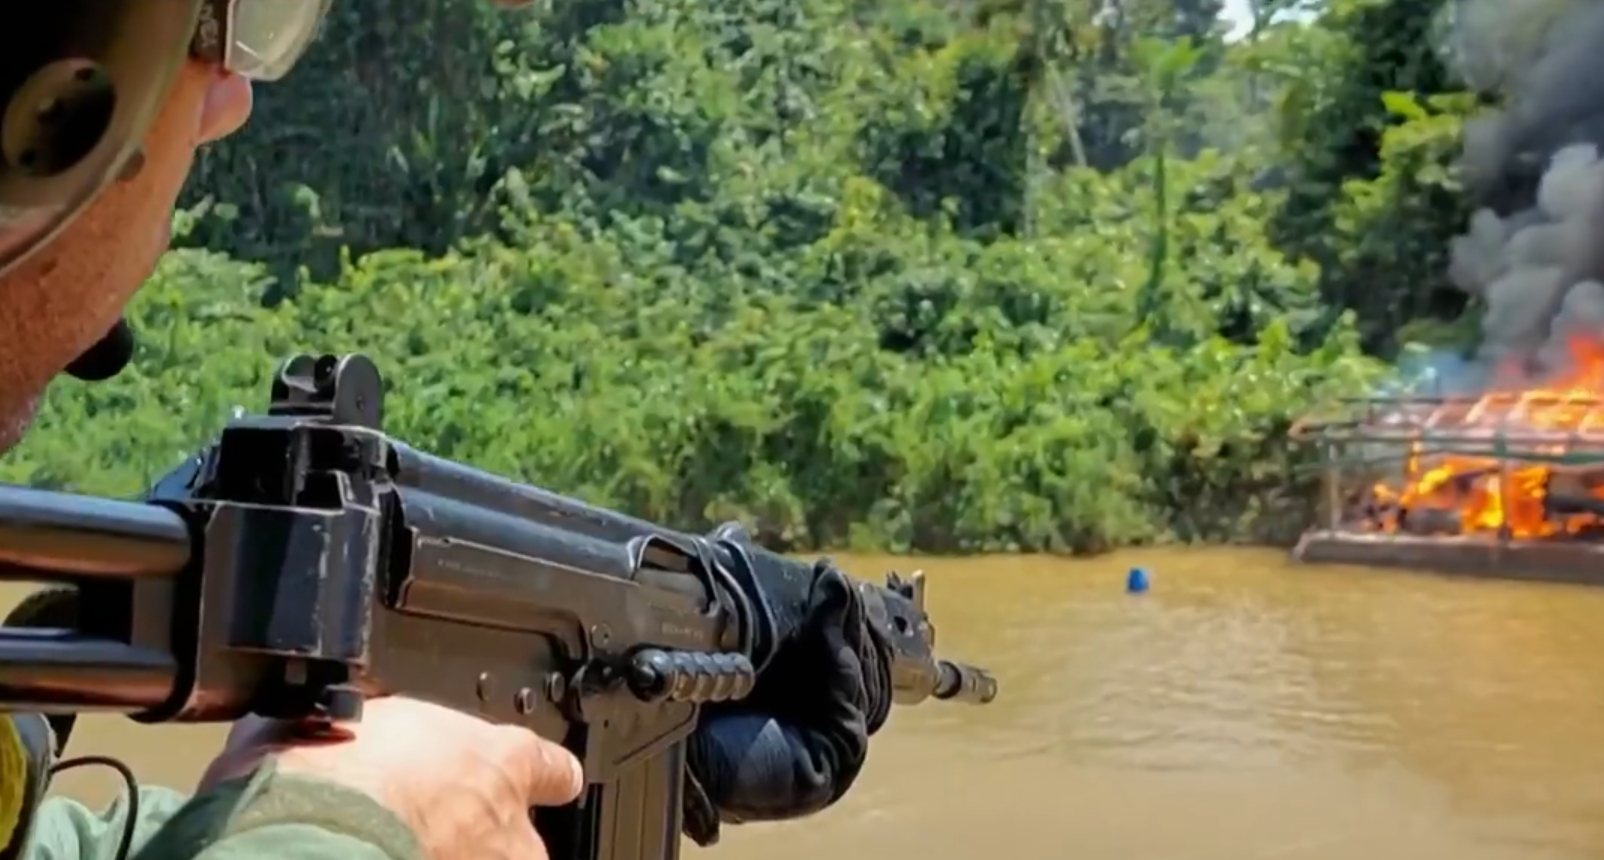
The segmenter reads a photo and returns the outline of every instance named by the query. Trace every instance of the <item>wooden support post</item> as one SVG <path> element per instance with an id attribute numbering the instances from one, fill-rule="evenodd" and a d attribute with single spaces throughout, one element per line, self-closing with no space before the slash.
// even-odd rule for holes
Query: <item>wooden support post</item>
<path id="1" fill-rule="evenodd" d="M 1504 423 L 1500 420 L 1495 443 L 1495 450 L 1499 465 L 1499 492 L 1501 513 L 1497 539 L 1494 544 L 1493 555 L 1493 565 L 1501 565 L 1512 537 L 1509 521 L 1511 496 L 1510 490 L 1511 472 L 1504 432 Z"/>
<path id="2" fill-rule="evenodd" d="M 1338 449 L 1337 444 L 1328 440 L 1323 445 L 1323 455 L 1325 459 L 1325 467 L 1326 525 L 1329 530 L 1335 531 L 1342 525 L 1341 478 L 1341 470 L 1338 464 Z"/>

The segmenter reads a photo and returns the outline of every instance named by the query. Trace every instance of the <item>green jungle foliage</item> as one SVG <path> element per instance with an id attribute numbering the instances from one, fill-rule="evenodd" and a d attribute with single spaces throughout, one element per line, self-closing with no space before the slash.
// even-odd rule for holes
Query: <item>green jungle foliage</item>
<path id="1" fill-rule="evenodd" d="M 1307 524 L 1311 454 L 1287 443 L 1287 426 L 1316 403 L 1370 387 L 1400 344 L 1399 330 L 1451 323 L 1464 310 L 1446 288 L 1442 253 L 1465 214 L 1450 166 L 1467 104 L 1437 63 L 1426 35 L 1441 0 L 1258 1 L 1252 32 L 1227 42 L 1218 0 L 1126 0 L 1113 15 L 1091 0 L 568 0 L 537 16 L 498 13 L 482 0 L 369 0 L 338 4 L 323 39 L 289 80 L 263 88 L 249 129 L 202 154 L 178 225 L 181 239 L 129 312 L 144 340 L 135 366 L 111 384 L 57 384 L 29 441 L 0 464 L 0 480 L 132 495 L 217 431 L 235 408 L 262 409 L 275 363 L 297 351 L 366 351 L 390 379 L 387 430 L 435 453 L 687 529 L 739 518 L 779 548 L 1085 552 L 1160 540 L 1279 540 Z"/>

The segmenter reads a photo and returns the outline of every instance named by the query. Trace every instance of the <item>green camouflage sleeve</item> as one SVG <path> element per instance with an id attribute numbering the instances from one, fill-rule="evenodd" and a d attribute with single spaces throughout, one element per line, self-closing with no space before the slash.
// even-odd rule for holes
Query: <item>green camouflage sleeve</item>
<path id="1" fill-rule="evenodd" d="M 50 798 L 40 805 L 31 822 L 29 843 L 20 860 L 115 860 L 127 827 L 130 810 L 126 795 L 121 797 L 103 812 L 96 812 L 76 801 L 65 798 Z M 133 807 L 134 827 L 132 845 L 137 846 L 149 839 L 184 805 L 185 799 L 177 793 L 163 788 L 147 787 L 140 790 L 137 804 Z"/>
<path id="2" fill-rule="evenodd" d="M 0 860 L 114 860 L 126 837 L 133 845 L 153 834 L 185 802 L 181 796 L 164 788 L 141 789 L 136 803 L 130 804 L 127 795 L 122 795 L 108 808 L 98 813 L 76 801 L 63 798 L 44 798 L 51 782 L 50 773 L 55 761 L 55 736 L 45 717 L 35 714 L 0 715 L 0 760 L 11 761 L 0 778 L 0 794 L 8 797 L 1 806 L 16 810 L 15 819 L 8 824 Z"/>
<path id="3" fill-rule="evenodd" d="M 40 799 L 48 788 L 54 740 L 44 718 L 30 715 L 0 715 L 0 820 L 0 860 L 130 860 L 119 855 L 132 816 L 133 831 L 129 843 L 137 860 L 258 860 L 261 856 L 285 860 L 422 860 L 415 838 L 401 821 L 366 795 L 323 781 L 276 774 L 269 765 L 247 778 L 224 783 L 188 800 L 170 789 L 142 787 L 133 805 L 126 794 L 100 813 L 68 798 Z"/>
<path id="4" fill-rule="evenodd" d="M 265 856 L 278 860 L 423 860 L 418 842 L 402 821 L 366 795 L 325 781 L 277 774 L 269 764 L 248 777 L 225 782 L 193 798 L 174 813 L 136 854 L 137 860 L 256 860 Z M 58 860 L 30 856 L 25 860 Z"/>
<path id="5" fill-rule="evenodd" d="M 344 860 L 423 860 L 416 839 L 400 820 L 366 795 L 326 782 L 276 774 L 270 765 L 249 777 L 221 784 L 191 799 L 162 788 L 142 788 L 132 810 L 135 831 L 131 843 L 136 860 Z M 99 814 L 72 799 L 43 799 L 55 760 L 56 732 L 70 733 L 70 719 L 57 727 L 37 714 L 0 715 L 0 860 L 117 860 L 131 808 L 125 796 Z M 73 627 L 76 608 L 71 589 L 41 591 L 5 616 L 5 626 Z"/>
<path id="6" fill-rule="evenodd" d="M 326 782 L 277 775 L 265 770 L 250 778 L 225 783 L 189 801 L 170 789 L 142 787 L 135 810 L 134 857 L 138 860 L 255 860 L 264 856 L 282 860 L 422 860 L 416 841 L 399 819 L 362 794 Z M 124 797 L 102 812 L 95 812 L 77 801 L 55 797 L 42 804 L 33 818 L 29 843 L 20 860 L 117 860 L 130 809 Z"/>
<path id="7" fill-rule="evenodd" d="M 185 804 L 185 798 L 169 789 L 143 787 L 132 805 L 127 794 L 121 792 L 113 804 L 99 812 L 65 797 L 46 798 L 55 759 L 56 737 L 46 718 L 36 714 L 0 715 L 0 763 L 0 806 L 11 819 L 0 828 L 5 833 L 0 860 L 116 860 L 125 838 L 135 847 L 153 835 Z"/>

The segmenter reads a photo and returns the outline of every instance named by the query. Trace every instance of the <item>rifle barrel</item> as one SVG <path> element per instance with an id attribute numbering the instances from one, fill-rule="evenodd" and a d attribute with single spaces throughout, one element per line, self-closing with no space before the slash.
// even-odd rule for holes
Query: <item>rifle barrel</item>
<path id="1" fill-rule="evenodd" d="M 67 494 L 14 486 L 0 486 L 0 568 L 10 567 L 4 578 L 117 577 L 172 576 L 184 568 L 191 557 L 191 536 L 182 518 L 175 512 L 153 505 Z"/>
<path id="2" fill-rule="evenodd" d="M 11 628 L 0 629 L 0 700 L 8 711 L 62 712 L 101 711 L 140 712 L 160 705 L 170 696 L 179 670 L 171 654 L 63 630 Z"/>

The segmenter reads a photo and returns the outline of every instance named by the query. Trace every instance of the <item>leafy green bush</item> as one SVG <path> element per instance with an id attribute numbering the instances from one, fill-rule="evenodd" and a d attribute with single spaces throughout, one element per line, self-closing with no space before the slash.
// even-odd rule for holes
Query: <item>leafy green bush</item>
<path id="1" fill-rule="evenodd" d="M 1115 16 L 1076 0 L 719 0 L 572 0 L 537 16 L 494 15 L 482 0 L 377 0 L 336 6 L 331 28 L 294 76 L 263 91 L 251 126 L 201 157 L 180 220 L 185 248 L 171 252 L 129 313 L 144 337 L 134 368 L 95 387 L 64 381 L 49 392 L 34 435 L 0 465 L 0 480 L 132 495 L 217 431 L 236 406 L 261 409 L 276 362 L 297 351 L 368 352 L 392 382 L 387 430 L 427 450 L 669 524 L 694 528 L 737 517 L 777 546 L 942 551 L 1089 551 L 1153 541 L 1281 539 L 1308 523 L 1309 455 L 1285 440 L 1288 423 L 1323 400 L 1369 387 L 1384 368 L 1364 355 L 1415 337 L 1446 343 L 1470 329 L 1432 297 L 1461 201 L 1447 164 L 1466 110 L 1425 43 L 1436 0 L 1334 0 L 1313 25 L 1261 23 L 1244 42 L 1225 43 L 1212 0 L 1129 0 Z"/>
<path id="2" fill-rule="evenodd" d="M 1066 176 L 1060 200 L 1080 195 L 1099 228 L 983 243 L 910 217 L 893 194 L 864 178 L 847 182 L 832 225 L 816 243 L 770 260 L 764 289 L 750 289 L 736 266 L 713 261 L 696 271 L 674 268 L 655 236 L 626 224 L 598 239 L 557 218 L 525 224 L 520 247 L 488 242 L 435 258 L 409 250 L 376 251 L 272 310 L 261 307 L 264 269 L 199 250 L 173 251 L 131 311 L 144 339 L 136 365 L 117 380 L 91 387 L 63 381 L 50 393 L 37 430 L 0 470 L 5 480 L 98 492 L 133 493 L 220 427 L 236 404 L 260 409 L 275 361 L 299 350 L 363 351 L 378 360 L 393 385 L 386 427 L 424 449 L 666 523 L 696 528 L 737 517 L 779 546 L 874 546 L 931 551 L 1085 551 L 1164 539 L 1261 539 L 1301 522 L 1306 487 L 1287 483 L 1301 457 L 1282 437 L 1288 418 L 1328 395 L 1363 383 L 1370 371 L 1346 329 L 1312 352 L 1300 353 L 1286 321 L 1269 318 L 1246 345 L 1214 333 L 1238 308 L 1219 284 L 1245 274 L 1270 291 L 1313 290 L 1312 275 L 1266 251 L 1252 205 L 1176 213 L 1184 264 L 1164 282 L 1167 331 L 1185 334 L 1160 343 L 1136 323 L 1135 290 L 1148 231 L 1141 189 L 1090 174 Z M 1181 186 L 1216 168 L 1204 165 L 1171 176 Z"/>

